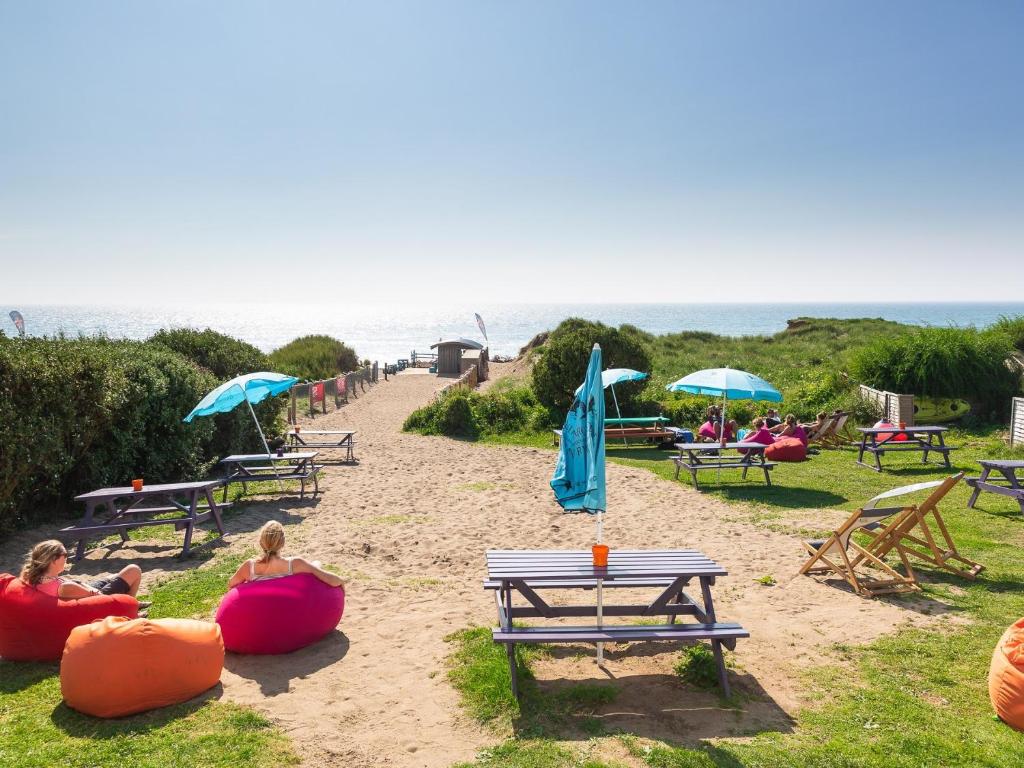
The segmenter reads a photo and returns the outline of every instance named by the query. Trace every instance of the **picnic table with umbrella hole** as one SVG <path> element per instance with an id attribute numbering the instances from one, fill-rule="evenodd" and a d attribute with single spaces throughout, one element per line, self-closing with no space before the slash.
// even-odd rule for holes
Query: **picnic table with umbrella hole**
<path id="1" fill-rule="evenodd" d="M 606 567 L 594 567 L 591 550 L 488 550 L 486 554 L 488 577 L 484 589 L 494 590 L 499 627 L 491 631 L 493 640 L 506 646 L 513 692 L 518 698 L 518 678 L 515 657 L 516 643 L 608 643 L 638 641 L 669 641 L 687 644 L 710 640 L 723 693 L 728 696 L 730 691 L 721 647 L 734 649 L 736 640 L 750 636 L 739 624 L 718 622 L 710 590 L 718 578 L 727 574 L 724 568 L 692 548 L 659 550 L 611 550 Z M 603 584 L 605 588 L 628 588 L 653 591 L 653 600 L 628 604 L 598 603 L 586 605 L 552 605 L 538 593 L 549 589 L 578 593 L 594 590 Z M 569 626 L 560 623 L 543 626 L 514 626 L 514 620 L 528 618 L 550 620 L 597 617 L 597 625 Z M 666 616 L 666 624 L 653 625 L 639 624 L 609 625 L 600 622 L 601 616 L 644 618 Z M 685 590 L 696 579 L 701 593 L 697 599 Z M 513 595 L 519 595 L 527 605 L 515 605 Z M 692 617 L 696 621 L 680 621 L 680 617 Z"/>
<path id="2" fill-rule="evenodd" d="M 354 456 L 354 441 L 355 431 L 343 430 L 309 430 L 301 428 L 297 430 L 293 428 L 288 431 L 287 436 L 289 449 L 299 451 L 303 449 L 315 448 L 319 450 L 339 450 L 345 452 L 344 463 L 356 463 Z"/>
<path id="3" fill-rule="evenodd" d="M 746 479 L 748 470 L 754 469 L 763 471 L 766 485 L 771 486 L 770 472 L 777 464 L 765 460 L 766 445 L 760 442 L 735 442 L 675 443 L 674 447 L 679 449 L 679 454 L 672 458 L 676 466 L 675 479 L 679 479 L 680 469 L 685 469 L 690 473 L 694 488 L 698 488 L 698 472 L 703 470 L 742 469 L 742 478 Z M 736 451 L 736 455 L 726 455 L 725 451 Z"/>
<path id="4" fill-rule="evenodd" d="M 878 472 L 882 471 L 881 457 L 885 452 L 914 451 L 923 453 L 922 463 L 928 463 L 928 455 L 932 452 L 940 454 L 947 469 L 951 469 L 948 453 L 956 448 L 945 445 L 943 435 L 949 428 L 940 426 L 906 426 L 900 427 L 892 425 L 880 427 L 858 427 L 861 436 L 857 463 Z M 873 454 L 875 461 L 874 466 L 863 461 L 865 452 Z M 905 436 L 901 441 L 900 436 Z"/>
<path id="5" fill-rule="evenodd" d="M 182 554 L 187 556 L 190 552 L 193 533 L 196 525 L 212 519 L 221 537 L 225 534 L 219 511 L 232 505 L 215 503 L 213 492 L 223 481 L 217 479 L 194 482 L 146 485 L 137 491 L 130 487 L 103 488 L 75 497 L 75 501 L 83 502 L 86 506 L 85 516 L 78 524 L 60 529 L 57 537 L 66 541 L 77 541 L 75 560 L 79 560 L 84 556 L 87 539 L 118 533 L 123 541 L 128 541 L 128 530 L 150 526 L 173 525 L 177 531 L 185 530 Z M 155 515 L 161 515 L 160 519 L 149 519 Z"/>
<path id="6" fill-rule="evenodd" d="M 1009 497 L 1017 501 L 1020 506 L 1022 514 L 1024 514 L 1024 477 L 1018 477 L 1018 472 L 1024 472 L 1024 460 L 983 459 L 978 462 L 983 468 L 979 477 L 966 477 L 966 483 L 974 489 L 966 506 L 973 508 L 981 492 L 988 492 Z M 996 477 L 991 477 L 993 471 L 1001 475 L 1005 485 L 998 482 Z"/>
<path id="7" fill-rule="evenodd" d="M 314 485 L 313 495 L 319 494 L 318 475 L 324 466 L 315 463 L 318 452 L 294 452 L 285 454 L 269 456 L 261 453 L 253 454 L 238 454 L 225 457 L 219 462 L 226 466 L 228 472 L 223 481 L 224 488 L 223 497 L 226 501 L 229 485 L 233 483 L 242 483 L 244 492 L 248 492 L 247 483 L 270 480 L 298 480 L 300 484 L 300 499 L 304 498 L 305 487 L 307 480 L 312 480 Z"/>

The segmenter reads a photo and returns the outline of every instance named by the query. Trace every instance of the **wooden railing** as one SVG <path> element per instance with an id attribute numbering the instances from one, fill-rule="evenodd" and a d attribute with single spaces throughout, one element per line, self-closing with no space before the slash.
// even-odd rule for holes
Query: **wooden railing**
<path id="1" fill-rule="evenodd" d="M 875 411 L 886 419 L 889 423 L 896 424 L 903 423 L 909 426 L 914 425 L 914 400 L 913 395 L 895 393 L 877 390 L 865 385 L 859 385 L 859 391 L 861 398 L 873 406 Z"/>
<path id="2" fill-rule="evenodd" d="M 378 363 L 374 362 L 355 371 L 340 374 L 336 377 L 323 380 L 302 382 L 295 385 L 289 390 L 288 423 L 293 424 L 297 423 L 298 400 L 305 399 L 308 405 L 303 413 L 312 417 L 319 413 L 328 414 L 328 403 L 333 402 L 335 411 L 348 402 L 350 398 L 354 398 L 378 381 L 379 373 Z"/>

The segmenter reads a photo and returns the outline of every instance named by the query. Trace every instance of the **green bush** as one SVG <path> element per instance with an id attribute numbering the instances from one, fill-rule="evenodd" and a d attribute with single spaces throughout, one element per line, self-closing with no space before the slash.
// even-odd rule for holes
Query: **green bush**
<path id="1" fill-rule="evenodd" d="M 440 433 L 448 436 L 474 438 L 478 435 L 478 430 L 472 407 L 469 401 L 469 395 L 463 389 L 457 389 L 440 400 L 440 409 L 437 416 L 437 425 Z"/>
<path id="2" fill-rule="evenodd" d="M 643 340 L 650 337 L 628 325 L 619 330 L 605 325 L 576 318 L 571 318 L 562 322 L 551 334 L 547 341 L 539 350 L 540 355 L 533 369 L 532 378 L 533 390 L 539 403 L 562 414 L 572 405 L 575 390 L 584 381 L 593 343 L 600 344 L 602 352 L 602 368 L 629 368 L 646 372 L 650 371 L 651 361 Z M 616 395 L 620 404 L 627 412 L 643 387 L 642 382 L 616 385 Z M 612 408 L 611 394 L 609 390 L 606 394 L 606 406 Z"/>
<path id="3" fill-rule="evenodd" d="M 1006 333 L 981 333 L 972 328 L 922 328 L 891 338 L 878 340 L 859 350 L 853 357 L 851 366 L 853 374 L 874 388 L 903 393 L 928 396 L 962 398 L 969 400 L 980 418 L 1003 418 L 1008 411 L 1011 397 L 1020 390 L 1020 371 L 1008 363 L 1013 350 Z"/>
<path id="4" fill-rule="evenodd" d="M 443 394 L 433 402 L 413 412 L 405 421 L 402 429 L 423 434 L 435 434 L 474 438 L 482 434 L 502 434 L 531 431 L 543 431 L 550 428 L 549 412 L 537 402 L 531 390 L 524 387 L 502 387 L 483 393 L 453 390 Z"/>
<path id="5" fill-rule="evenodd" d="M 204 447 L 210 441 L 214 425 L 207 419 L 184 425 L 182 419 L 217 382 L 213 375 L 164 347 L 129 341 L 113 341 L 103 338 L 30 338 L 0 340 L 0 485 L 0 532 L 39 523 L 70 509 L 74 495 L 103 486 L 123 485 L 136 476 L 154 482 L 194 479 L 203 475 L 210 466 Z"/>
<path id="6" fill-rule="evenodd" d="M 1017 351 L 1024 352 L 1024 316 L 1019 315 L 1014 317 L 1003 316 L 994 324 L 988 329 L 993 332 L 1002 333 L 1008 336 L 1010 342 Z"/>
<path id="7" fill-rule="evenodd" d="M 356 353 L 341 341 L 325 335 L 308 335 L 294 340 L 288 344 L 271 352 L 269 357 L 274 370 L 296 376 L 302 379 L 315 381 L 333 377 L 340 373 L 350 372 L 360 367 Z"/>
<path id="8" fill-rule="evenodd" d="M 186 328 L 159 331 L 148 340 L 149 344 L 158 345 L 174 351 L 213 373 L 219 383 L 246 373 L 272 370 L 269 357 L 253 345 L 209 329 L 202 331 Z M 210 443 L 203 447 L 207 456 L 221 457 L 234 453 L 261 450 L 262 444 L 248 408 L 243 405 L 230 412 L 211 416 L 214 426 Z M 286 398 L 281 397 L 268 399 L 253 407 L 265 436 L 280 434 L 284 425 L 283 414 Z"/>

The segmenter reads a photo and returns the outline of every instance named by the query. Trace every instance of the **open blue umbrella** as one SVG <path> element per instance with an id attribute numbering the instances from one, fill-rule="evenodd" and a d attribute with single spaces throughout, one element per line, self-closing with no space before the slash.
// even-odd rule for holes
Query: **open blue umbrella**
<path id="1" fill-rule="evenodd" d="M 248 406 L 268 455 L 270 451 L 252 406 L 268 397 L 280 394 L 289 390 L 299 380 L 295 377 L 273 372 L 255 372 L 236 377 L 220 385 L 205 396 L 200 402 L 183 420 L 188 423 L 195 417 L 229 412 L 244 401 Z"/>
<path id="2" fill-rule="evenodd" d="M 614 385 L 625 382 L 642 380 L 648 377 L 647 373 L 642 372 L 631 369 L 618 368 L 603 371 L 601 375 L 602 387 L 606 389 L 610 387 L 613 395 L 613 401 L 615 405 L 617 416 L 621 419 L 621 414 L 615 393 Z M 577 389 L 575 394 L 578 396 L 586 384 L 582 384 Z"/>
<path id="3" fill-rule="evenodd" d="M 565 420 L 556 468 L 550 483 L 559 504 L 567 511 L 583 511 L 597 515 L 597 544 L 602 542 L 602 514 L 606 506 L 604 418 L 605 410 L 601 371 L 601 348 L 594 343 L 584 384 L 577 394 Z M 602 597 L 603 579 L 598 579 L 596 584 L 597 598 L 597 625 L 602 625 Z M 603 661 L 603 647 L 598 643 L 597 660 L 600 665 Z"/>
<path id="4" fill-rule="evenodd" d="M 724 437 L 726 419 L 725 406 L 728 399 L 779 402 L 783 399 L 781 393 L 765 380 L 753 374 L 739 370 L 727 368 L 701 370 L 690 374 L 668 385 L 666 389 L 670 391 L 680 391 L 698 395 L 705 395 L 723 398 L 722 433 Z"/>

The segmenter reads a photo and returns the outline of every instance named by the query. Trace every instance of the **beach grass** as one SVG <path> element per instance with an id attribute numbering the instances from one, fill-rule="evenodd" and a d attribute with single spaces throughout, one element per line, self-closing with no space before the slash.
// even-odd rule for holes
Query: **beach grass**
<path id="1" fill-rule="evenodd" d="M 762 733 L 740 741 L 704 738 L 698 733 L 681 735 L 683 743 L 670 743 L 624 734 L 606 738 L 618 738 L 629 747 L 630 765 L 669 768 L 680 766 L 773 766 L 915 768 L 919 766 L 1017 766 L 1024 751 L 1024 736 L 994 719 L 987 693 L 987 671 L 995 643 L 1007 626 L 1024 614 L 1024 557 L 1024 519 L 1015 501 L 992 494 L 982 494 L 975 509 L 965 508 L 970 489 L 961 482 L 940 505 L 946 523 L 962 554 L 986 565 L 986 570 L 973 581 L 916 560 L 913 565 L 924 590 L 920 596 L 894 596 L 890 600 L 911 609 L 952 618 L 933 629 L 904 629 L 864 646 L 845 645 L 836 637 L 835 651 L 845 659 L 841 667 L 817 667 L 806 670 L 804 684 L 809 698 L 817 703 L 798 712 L 792 733 Z M 918 454 L 885 455 L 883 474 L 857 465 L 855 449 L 826 450 L 803 463 L 778 465 L 770 489 L 752 475 L 744 482 L 735 471 L 702 477 L 700 492 L 718 496 L 731 504 L 736 519 L 792 535 L 817 535 L 827 532 L 829 526 L 809 524 L 804 510 L 822 508 L 853 510 L 878 493 L 902 485 L 944 478 L 951 472 L 938 464 L 922 465 Z M 954 470 L 977 474 L 977 458 L 1014 457 L 995 430 L 970 431 L 952 430 L 946 442 L 959 448 L 950 454 Z M 669 482 L 690 483 L 688 478 L 673 480 L 672 452 L 645 448 L 608 448 L 609 461 L 648 470 Z M 576 739 L 571 724 L 547 721 L 543 735 L 562 746 Z M 551 448 L 546 436 L 534 435 L 526 444 Z M 788 579 L 792 574 L 771 574 L 772 578 Z M 488 442 L 514 444 L 514 438 Z"/>
<path id="2" fill-rule="evenodd" d="M 93 766 L 126 765 L 160 768 L 167 766 L 200 766 L 219 767 L 295 765 L 300 761 L 284 734 L 261 715 L 245 707 L 218 701 L 220 686 L 188 702 L 124 718 L 97 719 L 71 710 L 62 702 L 58 663 L 21 663 L 0 661 L 0 766 L 89 768 Z M 239 555 L 215 560 L 210 565 L 188 571 L 152 588 L 148 597 L 153 600 L 149 618 L 207 618 L 227 588 L 227 580 L 245 556 Z"/>

